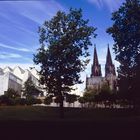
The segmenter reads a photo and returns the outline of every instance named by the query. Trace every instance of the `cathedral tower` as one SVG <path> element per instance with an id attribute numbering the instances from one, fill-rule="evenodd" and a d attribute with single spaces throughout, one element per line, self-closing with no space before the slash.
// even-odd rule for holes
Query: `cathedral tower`
<path id="1" fill-rule="evenodd" d="M 115 76 L 116 75 L 115 71 L 115 67 L 113 63 L 112 64 L 112 60 L 110 52 L 109 45 L 108 46 L 107 54 L 106 58 L 105 71 L 105 77 L 107 77 L 107 76 L 112 74 L 113 75 Z"/>
<path id="2" fill-rule="evenodd" d="M 97 89 L 95 90 L 100 91 L 103 85 L 106 84 L 109 86 L 110 90 L 112 90 L 114 92 L 116 89 L 116 79 L 117 77 L 116 76 L 114 63 L 113 65 L 112 60 L 110 52 L 109 45 L 108 46 L 107 54 L 106 58 L 105 71 L 105 77 L 102 77 L 101 70 L 101 65 L 99 64 L 98 57 L 96 49 L 96 46 L 94 46 L 94 51 L 93 64 L 91 69 L 91 73 L 90 77 L 86 76 L 86 89 Z"/>
<path id="3" fill-rule="evenodd" d="M 96 52 L 96 47 L 94 44 L 94 52 L 93 63 L 91 71 L 91 77 L 96 76 L 102 76 L 101 71 L 101 66 L 98 61 L 97 50 Z"/>
<path id="4" fill-rule="evenodd" d="M 110 52 L 109 46 L 108 44 L 107 56 L 106 57 L 105 72 L 105 78 L 111 90 L 116 90 L 116 78 L 115 67 L 113 63 L 112 64 L 112 60 Z"/>

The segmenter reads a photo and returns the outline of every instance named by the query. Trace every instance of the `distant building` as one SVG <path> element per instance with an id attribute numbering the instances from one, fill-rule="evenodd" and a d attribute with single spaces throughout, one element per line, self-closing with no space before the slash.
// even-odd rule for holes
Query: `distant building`
<path id="1" fill-rule="evenodd" d="M 115 67 L 113 63 L 112 64 L 112 60 L 109 47 L 108 45 L 106 60 L 105 69 L 105 77 L 102 76 L 101 67 L 100 63 L 99 65 L 98 57 L 96 49 L 96 45 L 94 48 L 94 52 L 93 63 L 91 70 L 91 74 L 90 77 L 86 77 L 86 89 L 95 89 L 99 91 L 105 82 L 108 86 L 109 86 L 111 90 L 115 90 L 116 88 L 116 76 Z"/>
<path id="2" fill-rule="evenodd" d="M 25 70 L 21 68 L 18 66 L 17 66 L 13 69 L 7 66 L 3 69 L 0 68 L 0 95 L 2 95 L 9 89 L 7 88 L 11 88 L 13 89 L 19 93 L 21 96 L 21 91 L 24 86 L 24 84 L 27 80 L 30 76 L 32 80 L 36 87 L 39 87 L 39 76 L 36 69 L 34 68 L 31 70 L 25 69 Z"/>
<path id="3" fill-rule="evenodd" d="M 7 72 L 4 73 L 1 68 L 0 77 L 0 95 L 2 95 L 9 89 L 7 88 L 11 88 L 18 92 L 20 94 L 21 93 L 22 85 L 22 80 L 16 76 L 12 73 L 7 71 Z"/>

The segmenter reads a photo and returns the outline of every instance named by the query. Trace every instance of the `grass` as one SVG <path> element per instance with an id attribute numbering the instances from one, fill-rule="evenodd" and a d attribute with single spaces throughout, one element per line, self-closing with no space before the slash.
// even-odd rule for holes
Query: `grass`
<path id="1" fill-rule="evenodd" d="M 140 131 L 140 115 L 135 113 L 133 110 L 125 109 L 95 109 L 73 108 L 65 108 L 65 117 L 63 120 L 59 118 L 59 108 L 55 107 L 28 106 L 0 106 L 0 127 L 1 137 L 4 137 L 4 139 L 9 139 L 13 138 L 18 135 L 23 139 L 27 139 L 27 137 L 31 139 L 58 139 L 56 140 L 63 139 L 72 139 L 70 140 L 77 139 L 83 140 L 98 139 L 107 139 L 109 138 L 114 140 L 114 138 L 119 139 L 124 139 L 128 138 L 133 139 L 140 136 L 139 129 Z"/>
<path id="2" fill-rule="evenodd" d="M 32 106 L 0 106 L 0 121 L 5 120 L 14 120 L 33 121 L 50 121 L 48 120 L 54 121 L 59 120 L 59 108 L 55 107 L 50 107 Z M 77 108 L 66 108 L 64 109 L 65 115 L 65 119 L 63 120 L 71 121 L 69 120 L 82 121 L 86 120 L 93 121 L 97 121 L 114 120 L 131 120 L 129 121 L 136 119 L 134 120 L 139 120 L 139 116 L 135 114 L 133 110 L 125 109 L 95 109 Z"/>

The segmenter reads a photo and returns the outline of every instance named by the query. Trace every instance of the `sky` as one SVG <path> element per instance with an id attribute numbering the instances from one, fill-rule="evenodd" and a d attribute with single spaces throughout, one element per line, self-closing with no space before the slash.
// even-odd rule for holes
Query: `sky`
<path id="1" fill-rule="evenodd" d="M 125 0 L 47 0 L 21 1 L 15 0 L 17 1 L 0 1 L 0 67 L 2 68 L 6 66 L 14 67 L 18 65 L 24 68 L 28 68 L 31 66 L 35 66 L 33 62 L 33 54 L 37 53 L 37 48 L 39 48 L 39 39 L 38 28 L 43 24 L 45 20 L 49 20 L 55 15 L 58 10 L 68 12 L 70 8 L 82 8 L 83 12 L 83 19 L 89 19 L 89 25 L 96 27 L 97 29 L 95 33 L 97 33 L 97 37 L 92 39 L 92 43 L 93 45 L 89 47 L 90 57 L 91 60 L 86 69 L 85 72 L 81 73 L 81 79 L 85 82 L 80 85 L 75 85 L 78 89 L 74 92 L 81 95 L 85 87 L 85 83 L 86 75 L 90 77 L 91 71 L 91 66 L 93 62 L 93 57 L 94 43 L 96 46 L 99 62 L 101 64 L 103 76 L 104 74 L 104 69 L 106 58 L 107 48 L 107 44 L 109 44 L 112 57 L 114 63 L 116 67 L 119 65 L 117 61 L 114 60 L 115 56 L 112 49 L 113 43 L 113 38 L 106 33 L 106 29 L 112 25 L 111 17 L 111 13 L 117 10 L 124 1 Z"/>

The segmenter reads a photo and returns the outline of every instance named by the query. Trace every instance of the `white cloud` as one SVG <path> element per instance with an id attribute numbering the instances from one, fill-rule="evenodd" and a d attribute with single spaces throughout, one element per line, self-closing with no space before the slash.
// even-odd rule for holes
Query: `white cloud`
<path id="1" fill-rule="evenodd" d="M 0 57 L 0 59 L 4 59 L 15 58 L 22 58 L 22 56 L 18 54 L 13 53 L 1 52 Z"/>
<path id="2" fill-rule="evenodd" d="M 33 51 L 26 48 L 18 48 L 4 44 L 0 43 L 0 47 L 14 50 L 18 51 L 27 52 L 31 52 Z"/>
<path id="3" fill-rule="evenodd" d="M 19 21 L 14 19 L 13 16 L 11 19 L 11 16 L 8 16 L 11 14 L 7 13 L 9 14 L 2 12 L 0 14 L 1 18 L 2 17 L 9 21 L 12 25 L 14 27 L 16 28 L 14 29 L 18 29 L 22 31 L 23 32 L 25 32 L 33 36 L 36 36 L 36 32 L 34 32 L 28 29 L 23 27 L 24 25 L 24 23 L 20 22 Z M 5 27 L 5 23 L 4 25 L 0 25 L 3 26 Z"/>
<path id="4" fill-rule="evenodd" d="M 66 11 L 65 10 L 65 9 L 62 5 L 57 2 L 53 0 L 49 0 L 51 1 L 42 2 L 38 2 L 37 7 L 33 7 L 39 12 L 40 10 L 40 14 L 39 14 L 32 12 L 27 11 L 21 14 L 28 18 L 38 23 L 38 24 L 42 24 L 47 18 L 47 20 L 51 18 L 55 15 L 58 10 Z"/>
<path id="5" fill-rule="evenodd" d="M 21 55 L 16 53 L 2 52 L 0 52 L 0 59 L 2 59 L 4 63 L 5 62 L 10 60 L 11 61 L 12 59 L 13 63 L 16 59 L 18 60 L 26 62 L 27 61 L 31 63 L 33 63 L 33 60 L 32 59 Z"/>
<path id="6" fill-rule="evenodd" d="M 88 0 L 89 2 L 95 4 L 98 8 L 102 8 L 103 4 L 101 1 L 102 0 Z"/>
<path id="7" fill-rule="evenodd" d="M 47 19 L 49 19 L 56 14 L 57 11 L 60 10 L 65 11 L 65 9 L 61 4 L 54 0 L 50 0 L 48 1 L 31 1 L 25 2 L 27 1 L 21 1 L 9 2 L 10 6 L 14 8 L 19 14 L 35 22 L 40 25 L 41 24 Z"/>
<path id="8" fill-rule="evenodd" d="M 123 0 L 88 0 L 88 2 L 89 2 L 96 5 L 99 9 L 101 9 L 105 6 L 109 8 L 108 9 L 111 11 L 109 12 L 113 12 L 113 11 L 118 9 L 120 5 L 125 1 Z"/>
<path id="9" fill-rule="evenodd" d="M 12 63 L 16 61 L 19 62 L 17 61 L 21 61 L 21 63 L 27 62 L 32 63 L 33 63 L 33 62 L 32 58 L 26 57 L 23 55 L 19 55 L 21 54 L 7 52 L 3 51 L 4 52 L 0 52 L 0 59 L 3 61 L 0 61 L 4 63 L 10 61 Z"/>

